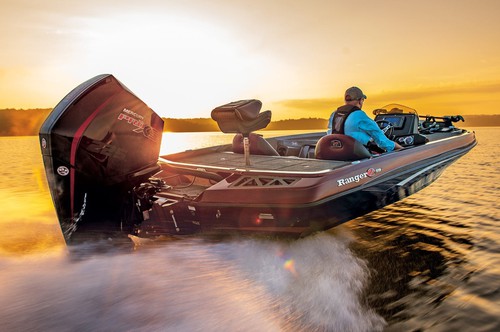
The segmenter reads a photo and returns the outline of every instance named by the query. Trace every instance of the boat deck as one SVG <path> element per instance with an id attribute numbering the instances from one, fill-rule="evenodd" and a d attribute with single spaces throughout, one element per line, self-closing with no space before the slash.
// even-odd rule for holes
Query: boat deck
<path id="1" fill-rule="evenodd" d="M 180 155 L 173 158 L 170 156 L 162 156 L 168 163 L 179 166 L 193 168 L 234 170 L 255 171 L 267 171 L 285 173 L 322 173 L 337 168 L 351 164 L 351 162 L 324 160 L 305 158 L 278 156 L 250 155 L 250 166 L 245 165 L 244 155 L 230 152 L 209 152 L 211 153 L 193 154 L 188 153 L 181 158 Z"/>

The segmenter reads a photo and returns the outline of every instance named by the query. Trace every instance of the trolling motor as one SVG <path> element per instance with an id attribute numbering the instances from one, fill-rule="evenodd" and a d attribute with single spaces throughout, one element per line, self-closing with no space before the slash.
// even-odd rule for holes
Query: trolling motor
<path id="1" fill-rule="evenodd" d="M 431 133 L 441 131 L 450 131 L 454 129 L 453 123 L 461 121 L 464 122 L 464 118 L 460 115 L 452 116 L 446 116 L 440 117 L 432 116 L 426 115 L 428 116 L 420 116 L 426 119 L 421 122 L 421 131 L 425 133 Z"/>

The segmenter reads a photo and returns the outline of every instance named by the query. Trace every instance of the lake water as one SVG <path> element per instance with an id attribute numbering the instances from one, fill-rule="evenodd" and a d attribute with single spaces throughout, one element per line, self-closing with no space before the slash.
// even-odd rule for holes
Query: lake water
<path id="1" fill-rule="evenodd" d="M 500 128 L 475 128 L 479 145 L 450 167 L 434 184 L 409 198 L 329 231 L 295 241 L 248 237 L 207 238 L 202 236 L 142 243 L 137 245 L 100 243 L 78 247 L 69 254 L 60 231 L 47 187 L 37 137 L 0 137 L 1 169 L 0 198 L 0 330 L 5 331 L 500 331 L 500 227 L 499 223 L 500 151 Z M 166 133 L 162 147 L 163 153 L 228 141 L 229 136 L 213 133 Z M 269 137 L 276 133 L 263 132 Z"/>

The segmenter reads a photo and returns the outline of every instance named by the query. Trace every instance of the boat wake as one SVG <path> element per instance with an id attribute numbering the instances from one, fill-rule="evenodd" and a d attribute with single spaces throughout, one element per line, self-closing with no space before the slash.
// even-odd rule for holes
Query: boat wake
<path id="1" fill-rule="evenodd" d="M 96 330 L 119 331 L 125 330 L 144 331 L 214 331 L 227 330 L 250 331 L 260 330 L 271 331 L 374 331 L 383 329 L 385 321 L 364 304 L 361 296 L 369 275 L 366 264 L 349 250 L 350 234 L 346 228 L 341 227 L 333 233 L 326 232 L 296 241 L 256 238 L 227 237 L 223 239 L 205 238 L 191 238 L 143 243 L 134 250 L 100 253 L 87 245 L 77 248 L 77 252 L 87 252 L 86 256 L 71 255 L 54 258 L 28 258 L 0 261 L 1 270 L 0 299 L 0 321 L 4 322 L 6 330 Z"/>
<path id="2" fill-rule="evenodd" d="M 289 319 L 296 330 L 357 331 L 376 331 L 383 328 L 384 320 L 363 304 L 361 298 L 369 273 L 365 262 L 355 257 L 349 248 L 351 236 L 346 228 L 340 227 L 329 232 L 325 232 L 293 242 L 264 242 L 255 240 L 239 242 L 224 250 L 220 255 L 225 259 L 229 259 L 234 267 L 237 267 L 244 277 L 261 286 L 277 303 L 279 316 Z"/>

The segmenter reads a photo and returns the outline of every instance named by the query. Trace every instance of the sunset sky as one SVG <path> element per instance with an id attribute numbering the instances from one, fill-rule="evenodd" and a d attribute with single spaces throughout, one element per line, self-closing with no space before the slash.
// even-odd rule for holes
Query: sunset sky
<path id="1" fill-rule="evenodd" d="M 0 7 L 0 108 L 51 108 L 78 84 L 100 73 L 113 74 L 163 117 L 209 117 L 211 109 L 218 105 L 235 100 L 251 98 L 262 99 L 265 109 L 272 109 L 274 120 L 304 117 L 328 117 L 331 111 L 341 104 L 344 90 L 353 85 L 360 86 L 368 97 L 364 108 L 368 111 L 392 102 L 401 103 L 417 109 L 420 113 L 449 114 L 500 114 L 500 0 L 360 0 L 356 1 L 320 0 L 255 0 L 251 1 L 229 0 L 144 0 L 138 1 L 116 0 L 44 0 L 2 0 Z"/>

